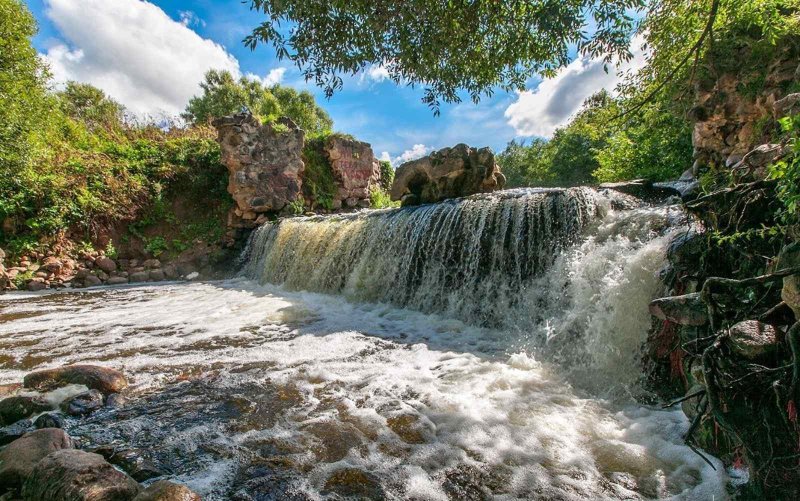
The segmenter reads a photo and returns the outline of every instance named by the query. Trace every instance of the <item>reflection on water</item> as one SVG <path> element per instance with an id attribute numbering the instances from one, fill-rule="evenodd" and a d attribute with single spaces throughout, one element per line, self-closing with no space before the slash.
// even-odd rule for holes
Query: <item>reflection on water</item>
<path id="1" fill-rule="evenodd" d="M 215 283 L 191 283 L 0 298 L 0 384 L 16 382 L 33 368 L 92 361 L 122 369 L 133 379 L 127 405 L 69 422 L 69 430 L 86 447 L 102 446 L 138 450 L 156 469 L 186 483 L 209 499 L 315 499 L 339 495 L 383 499 L 638 499 L 643 498 L 724 499 L 724 478 L 682 444 L 681 436 L 689 426 L 681 413 L 655 410 L 620 401 L 607 402 L 575 389 L 559 371 L 520 350 L 518 340 L 499 330 L 475 327 L 461 321 L 378 304 L 348 302 L 343 297 L 285 290 L 240 279 Z"/>

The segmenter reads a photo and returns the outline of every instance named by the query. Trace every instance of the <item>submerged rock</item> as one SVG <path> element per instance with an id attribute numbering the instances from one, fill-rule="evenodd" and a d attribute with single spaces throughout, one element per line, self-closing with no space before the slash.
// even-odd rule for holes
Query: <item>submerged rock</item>
<path id="1" fill-rule="evenodd" d="M 51 405 L 41 398 L 32 396 L 13 396 L 0 401 L 0 426 L 9 425 L 26 418 L 34 414 L 46 411 L 52 409 Z"/>
<path id="2" fill-rule="evenodd" d="M 133 501 L 200 501 L 201 497 L 185 486 L 168 481 L 163 480 L 154 483 L 136 496 Z"/>
<path id="3" fill-rule="evenodd" d="M 104 403 L 103 395 L 100 391 L 93 389 L 71 397 L 64 401 L 61 405 L 62 410 L 68 414 L 74 416 L 85 416 L 103 407 Z"/>
<path id="4" fill-rule="evenodd" d="M 474 149 L 462 143 L 452 148 L 445 148 L 417 160 L 405 163 L 397 169 L 390 193 L 392 201 L 402 201 L 404 205 L 425 204 L 480 193 L 488 193 L 502 188 L 505 184 L 505 178 L 495 160 L 494 153 L 488 148 Z"/>
<path id="5" fill-rule="evenodd" d="M 649 306 L 649 310 L 652 315 L 662 320 L 668 320 L 679 325 L 696 326 L 705 325 L 708 321 L 708 313 L 706 305 L 701 298 L 700 293 L 693 293 L 680 296 L 675 296 L 660 298 L 651 302 Z"/>
<path id="6" fill-rule="evenodd" d="M 127 380 L 121 372 L 110 368 L 92 365 L 78 365 L 63 366 L 58 368 L 36 371 L 25 376 L 23 383 L 26 388 L 45 389 L 57 388 L 71 384 L 84 385 L 90 389 L 95 389 L 104 394 L 117 393 L 124 389 L 128 384 Z"/>
<path id="7" fill-rule="evenodd" d="M 165 475 L 167 473 L 152 461 L 147 458 L 143 451 L 136 449 L 128 449 L 111 452 L 109 455 L 99 451 L 98 452 L 105 456 L 109 462 L 119 467 L 136 480 L 142 482 L 147 480 Z"/>
<path id="8" fill-rule="evenodd" d="M 11 425 L 0 428 L 0 446 L 6 445 L 20 438 L 31 430 L 33 425 L 30 420 L 24 419 Z"/>
<path id="9" fill-rule="evenodd" d="M 729 344 L 733 352 L 749 360 L 754 360 L 773 353 L 777 349 L 778 343 L 778 339 L 780 331 L 774 326 L 754 320 L 748 320 L 737 323 L 729 329 Z"/>
<path id="10" fill-rule="evenodd" d="M 22 494 L 25 501 L 124 501 L 133 499 L 141 490 L 140 486 L 130 477 L 116 469 L 100 455 L 73 449 L 58 450 L 50 454 L 36 464 L 23 486 Z"/>
<path id="11" fill-rule="evenodd" d="M 35 428 L 39 429 L 48 428 L 64 428 L 65 424 L 64 419 L 56 413 L 46 413 L 41 415 L 35 420 L 33 424 Z"/>
<path id="12" fill-rule="evenodd" d="M 39 462 L 49 454 L 64 449 L 73 449 L 73 443 L 69 436 L 61 429 L 43 429 L 30 432 L 13 442 L 0 452 L 0 492 L 4 488 L 10 489 L 20 487 Z"/>
<path id="13" fill-rule="evenodd" d="M 380 500 L 385 499 L 385 495 L 378 479 L 372 474 L 356 468 L 345 468 L 337 470 L 329 476 L 324 485 L 323 494 L 337 494 L 341 496 L 359 499 Z"/>

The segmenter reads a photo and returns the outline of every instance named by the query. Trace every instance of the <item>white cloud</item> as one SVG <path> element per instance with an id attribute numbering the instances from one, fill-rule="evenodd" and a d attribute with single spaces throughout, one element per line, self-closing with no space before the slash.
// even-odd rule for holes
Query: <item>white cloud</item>
<path id="1" fill-rule="evenodd" d="M 389 79 L 390 77 L 388 69 L 382 65 L 376 65 L 372 64 L 365 74 L 368 78 L 376 82 L 382 82 Z"/>
<path id="2" fill-rule="evenodd" d="M 163 10 L 151 3 L 140 0 L 46 0 L 46 14 L 58 28 L 64 40 L 50 48 L 45 55 L 57 81 L 75 80 L 90 83 L 100 88 L 137 114 L 180 113 L 191 97 L 200 92 L 199 84 L 208 68 L 227 70 L 239 76 L 239 62 L 220 45 L 199 35 L 188 27 L 192 19 L 181 14 L 182 21 L 174 21 Z"/>
<path id="3" fill-rule="evenodd" d="M 407 162 L 417 159 L 424 156 L 428 153 L 434 149 L 423 144 L 416 144 L 410 149 L 405 151 L 399 156 L 394 159 L 393 165 L 400 165 Z"/>
<path id="4" fill-rule="evenodd" d="M 270 70 L 266 77 L 262 79 L 263 84 L 267 86 L 272 86 L 281 83 L 283 79 L 284 75 L 288 68 L 280 67 Z"/>
<path id="5" fill-rule="evenodd" d="M 622 63 L 617 68 L 609 67 L 608 74 L 604 70 L 604 62 L 600 59 L 591 59 L 579 58 L 558 72 L 554 78 L 542 81 L 536 89 L 519 93 L 516 101 L 508 106 L 504 114 L 508 122 L 520 136 L 539 136 L 550 137 L 557 127 L 564 125 L 576 113 L 587 98 L 604 88 L 611 92 L 627 73 L 641 68 L 645 62 L 645 54 L 642 48 L 643 38 L 637 37 L 632 41 L 631 50 L 634 56 L 632 60 Z"/>
<path id="6" fill-rule="evenodd" d="M 383 151 L 380 156 L 378 160 L 390 162 L 390 164 L 392 160 L 390 155 L 388 151 Z"/>
<path id="7" fill-rule="evenodd" d="M 206 22 L 198 17 L 193 11 L 188 10 L 186 11 L 179 11 L 180 22 L 185 26 L 190 26 L 197 25 L 205 27 L 206 26 Z"/>

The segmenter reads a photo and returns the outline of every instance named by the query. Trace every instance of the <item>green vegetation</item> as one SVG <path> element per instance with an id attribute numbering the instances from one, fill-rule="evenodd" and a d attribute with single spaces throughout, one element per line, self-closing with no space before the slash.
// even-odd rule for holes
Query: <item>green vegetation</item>
<path id="1" fill-rule="evenodd" d="M 792 117 L 785 117 L 779 121 L 783 131 L 787 136 L 787 146 L 790 151 L 789 155 L 772 166 L 770 170 L 770 178 L 778 181 L 777 195 L 783 206 L 781 217 L 782 221 L 789 224 L 800 220 L 800 114 Z"/>
<path id="2" fill-rule="evenodd" d="M 570 45 L 577 44 L 581 54 L 610 58 L 617 56 L 628 57 L 628 34 L 635 23 L 627 12 L 645 4 L 645 0 L 578 0 L 559 2 L 535 0 L 516 2 L 452 2 L 369 0 L 320 2 L 305 0 L 250 0 L 251 7 L 268 17 L 244 42 L 252 48 L 262 43 L 272 44 L 280 59 L 288 59 L 304 69 L 306 78 L 324 87 L 327 96 L 342 88 L 342 75 L 353 74 L 372 65 L 383 65 L 394 82 L 424 86 L 424 101 L 437 112 L 441 102 L 460 102 L 463 89 L 475 103 L 484 95 L 490 95 L 497 87 L 506 90 L 523 90 L 528 79 L 535 75 L 551 76 L 556 69 L 569 64 Z M 291 30 L 284 29 L 284 24 L 293 25 Z M 589 25 L 597 28 L 590 32 Z"/>
<path id="3" fill-rule="evenodd" d="M 183 117 L 192 124 L 208 124 L 215 118 L 237 113 L 246 108 L 264 123 L 273 121 L 280 116 L 288 116 L 311 136 L 330 133 L 333 123 L 328 114 L 316 102 L 312 94 L 307 91 L 298 92 L 290 87 L 275 85 L 269 88 L 264 87 L 260 81 L 241 76 L 237 81 L 230 72 L 212 70 L 206 73 L 205 80 L 200 84 L 204 94 L 191 98 Z"/>

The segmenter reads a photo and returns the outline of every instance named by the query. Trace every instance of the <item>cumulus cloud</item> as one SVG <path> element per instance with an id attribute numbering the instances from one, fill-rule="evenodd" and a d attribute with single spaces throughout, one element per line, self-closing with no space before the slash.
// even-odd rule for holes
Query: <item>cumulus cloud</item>
<path id="1" fill-rule="evenodd" d="M 405 151 L 400 155 L 394 159 L 393 165 L 397 165 L 417 159 L 424 156 L 434 149 L 423 144 L 415 144 L 412 148 Z"/>
<path id="2" fill-rule="evenodd" d="M 388 151 L 383 151 L 380 156 L 379 159 L 379 160 L 383 161 L 392 162 L 392 159 Z"/>
<path id="3" fill-rule="evenodd" d="M 139 0 L 46 0 L 46 13 L 61 33 L 64 40 L 49 48 L 45 55 L 57 82 L 76 80 L 96 85 L 137 114 L 175 114 L 181 111 L 192 96 L 200 92 L 199 84 L 208 69 L 228 70 L 239 76 L 239 62 L 219 44 L 201 37 L 189 27 L 196 18 L 181 13 L 181 21 L 172 20 L 163 10 L 151 3 Z"/>
<path id="4" fill-rule="evenodd" d="M 186 26 L 190 26 L 197 25 L 205 27 L 206 26 L 206 22 L 198 17 L 193 11 L 188 10 L 186 11 L 179 11 L 180 22 Z"/>
<path id="5" fill-rule="evenodd" d="M 507 107 L 504 114 L 508 122 L 519 136 L 538 136 L 551 137 L 556 128 L 565 124 L 576 113 L 587 98 L 604 88 L 611 92 L 626 74 L 641 68 L 645 63 L 645 54 L 642 48 L 643 39 L 637 36 L 631 43 L 632 60 L 620 64 L 616 69 L 610 67 L 608 72 L 604 71 L 604 64 L 601 58 L 594 59 L 578 58 L 566 67 L 560 70 L 554 78 L 542 81 L 536 89 L 519 93 L 516 101 Z"/>

